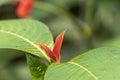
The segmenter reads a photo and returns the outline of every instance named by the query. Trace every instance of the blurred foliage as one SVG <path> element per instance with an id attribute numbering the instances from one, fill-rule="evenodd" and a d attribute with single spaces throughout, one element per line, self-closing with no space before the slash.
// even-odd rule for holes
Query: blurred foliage
<path id="1" fill-rule="evenodd" d="M 5 4 L 11 1 L 12 0 L 0 0 L 0 5 Z"/>
<path id="2" fill-rule="evenodd" d="M 35 0 L 34 6 L 31 12 L 30 17 L 41 21 L 48 25 L 54 37 L 55 37 L 60 33 L 65 30 L 67 30 L 66 32 L 64 41 L 61 53 L 62 58 L 62 62 L 68 61 L 69 60 L 75 56 L 90 49 L 101 46 L 101 44 L 109 44 L 117 46 L 120 42 L 119 40 L 120 32 L 120 9 L 119 11 L 120 5 L 120 0 Z M 8 51 L 10 50 L 5 51 L 3 50 L 0 54 L 0 69 L 1 71 L 0 76 L 0 80 L 26 80 L 30 79 L 29 72 L 25 69 L 27 69 L 25 58 L 22 54 L 18 54 L 18 52 L 14 51 Z M 9 19 L 13 19 L 17 18 L 15 11 L 17 4 L 13 4 L 10 0 L 0 0 L 0 19 L 3 20 Z M 16 59 L 16 58 L 20 61 L 12 61 Z M 21 75 L 16 75 L 16 74 L 20 74 Z M 8 54 L 11 53 L 13 54 Z"/>

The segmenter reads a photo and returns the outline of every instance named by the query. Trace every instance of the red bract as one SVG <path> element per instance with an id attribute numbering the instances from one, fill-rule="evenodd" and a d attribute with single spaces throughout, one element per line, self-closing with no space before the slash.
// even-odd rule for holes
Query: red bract
<path id="1" fill-rule="evenodd" d="M 46 45 L 42 44 L 40 44 L 40 48 L 43 49 L 50 58 L 54 63 L 60 63 L 60 52 L 63 40 L 64 32 L 60 34 L 59 34 L 56 39 L 55 42 L 53 50 L 50 50 Z"/>
<path id="2" fill-rule="evenodd" d="M 21 18 L 24 18 L 28 16 L 30 12 L 33 5 L 33 0 L 20 0 L 20 1 L 17 7 L 16 12 L 17 16 Z"/>

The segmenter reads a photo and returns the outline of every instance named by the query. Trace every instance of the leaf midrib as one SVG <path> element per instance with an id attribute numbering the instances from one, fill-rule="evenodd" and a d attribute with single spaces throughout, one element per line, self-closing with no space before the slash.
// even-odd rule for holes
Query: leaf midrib
<path id="1" fill-rule="evenodd" d="M 68 63 L 76 66 L 84 70 L 85 71 L 96 80 L 98 80 L 97 76 L 94 74 L 89 70 L 85 67 L 77 63 L 71 61 L 69 62 Z"/>
<path id="2" fill-rule="evenodd" d="M 1 33 L 4 33 L 12 35 L 21 39 L 27 42 L 33 46 L 37 49 L 48 59 L 47 55 L 45 54 L 44 53 L 40 48 L 31 41 L 29 39 L 25 38 L 22 36 L 15 33 L 3 30 L 0 30 Z M 33 55 L 34 55 L 34 54 L 33 53 Z"/>

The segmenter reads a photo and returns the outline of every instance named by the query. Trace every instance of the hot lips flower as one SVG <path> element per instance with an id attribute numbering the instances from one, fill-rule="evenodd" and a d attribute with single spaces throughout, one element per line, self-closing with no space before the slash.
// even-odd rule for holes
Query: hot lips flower
<path id="1" fill-rule="evenodd" d="M 54 47 L 53 50 L 50 50 L 46 45 L 42 44 L 40 44 L 40 48 L 44 50 L 51 60 L 52 62 L 56 63 L 60 63 L 60 52 L 63 40 L 64 34 L 64 32 L 62 32 L 62 33 L 58 35 L 55 41 Z"/>
<path id="2" fill-rule="evenodd" d="M 33 5 L 33 0 L 19 0 L 19 3 L 16 10 L 16 13 L 18 17 L 23 18 L 27 17 L 31 10 Z"/>

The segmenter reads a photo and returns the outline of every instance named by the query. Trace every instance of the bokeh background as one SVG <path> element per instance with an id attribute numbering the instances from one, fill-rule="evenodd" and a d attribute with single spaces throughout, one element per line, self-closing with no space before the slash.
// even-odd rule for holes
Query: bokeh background
<path id="1" fill-rule="evenodd" d="M 66 62 L 70 60 L 76 56 L 81 54 L 87 51 L 98 47 L 105 46 L 113 46 L 120 47 L 120 20 L 120 0 L 34 0 L 34 4 L 30 14 L 28 18 L 30 18 L 38 20 L 42 22 L 48 26 L 53 35 L 54 39 L 55 39 L 57 35 L 65 30 L 67 30 L 66 31 L 62 48 L 61 53 L 61 62 Z M 26 58 L 23 52 L 7 49 L 9 50 L 1 49 L 0 52 L 0 80 L 31 80 L 31 78 L 28 67 L 26 62 Z M 0 0 L 0 20 L 4 20 L 21 19 L 16 15 L 15 10 L 19 3 L 13 3 L 13 0 Z"/>

